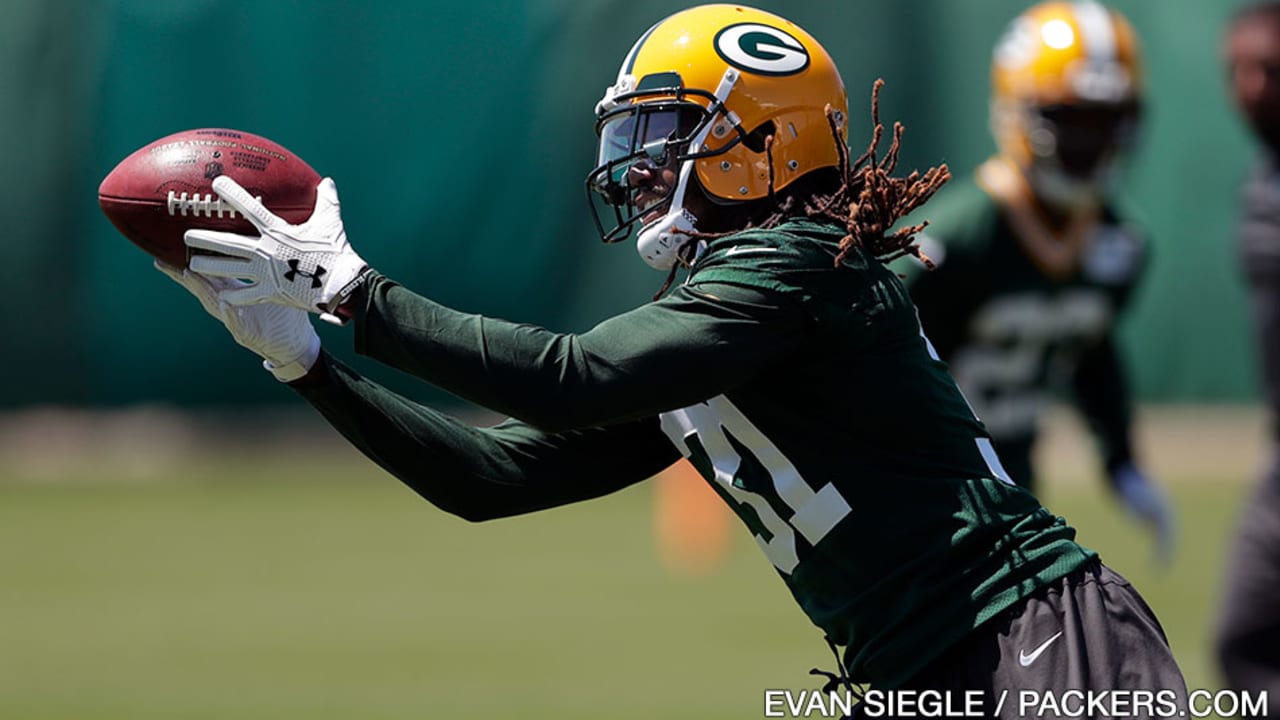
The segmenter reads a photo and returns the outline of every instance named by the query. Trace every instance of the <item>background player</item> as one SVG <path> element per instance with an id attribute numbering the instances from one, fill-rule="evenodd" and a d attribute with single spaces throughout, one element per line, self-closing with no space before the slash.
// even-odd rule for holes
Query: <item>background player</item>
<path id="1" fill-rule="evenodd" d="M 929 207 L 929 227 L 920 244 L 937 269 L 915 273 L 911 288 L 925 329 L 991 435 L 1006 469 L 1019 485 L 1034 490 L 1033 451 L 1047 396 L 1055 388 L 1067 388 L 1097 438 L 1109 482 L 1129 511 L 1155 531 L 1161 556 L 1167 558 L 1172 545 L 1174 519 L 1163 493 L 1137 465 L 1131 439 L 1131 397 L 1115 338 L 1115 325 L 1132 294 L 1147 258 L 1146 241 L 1117 208 L 1111 184 L 1122 155 L 1131 145 L 1142 111 L 1142 81 L 1137 37 L 1121 14 L 1094 2 L 1047 2 L 1032 7 L 1013 21 L 996 48 L 992 69 L 991 125 L 999 150 L 969 178 L 952 185 Z"/>
<path id="2" fill-rule="evenodd" d="M 1280 3 L 1273 2 L 1244 9 L 1231 22 L 1224 41 L 1229 84 L 1237 106 L 1262 145 L 1256 169 L 1242 190 L 1238 247 L 1242 268 L 1249 287 L 1258 357 L 1271 424 L 1271 445 L 1268 463 L 1244 509 L 1230 563 L 1217 635 L 1218 655 L 1223 672 L 1232 688 L 1254 691 L 1269 691 L 1273 703 L 1272 716 L 1280 716 L 1274 705 L 1280 694 L 1280 442 L 1280 300 L 1280 167 L 1276 164 L 1280 146 Z"/>

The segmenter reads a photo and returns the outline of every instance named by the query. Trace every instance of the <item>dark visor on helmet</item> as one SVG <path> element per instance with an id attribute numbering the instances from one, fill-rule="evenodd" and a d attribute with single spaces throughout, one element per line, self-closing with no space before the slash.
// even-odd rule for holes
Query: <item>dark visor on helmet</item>
<path id="1" fill-rule="evenodd" d="M 655 171 L 671 166 L 688 157 L 689 144 L 711 116 L 701 105 L 686 101 L 672 101 L 624 105 L 601 116 L 597 123 L 599 139 L 596 168 L 587 177 L 588 196 L 597 228 L 606 242 L 615 242 L 625 239 L 642 216 L 634 202 L 638 188 L 630 186 L 628 174 L 632 168 L 642 164 Z M 612 215 L 612 228 L 606 228 L 604 219 Z"/>
<path id="2" fill-rule="evenodd" d="M 597 127 L 600 139 L 597 166 L 630 156 L 641 150 L 655 161 L 666 152 L 667 143 L 674 140 L 688 140 L 697 128 L 703 114 L 701 106 L 680 105 L 652 107 L 636 106 L 603 118 Z"/>
<path id="3" fill-rule="evenodd" d="M 1084 178 L 1090 177 L 1105 161 L 1131 144 L 1141 113 L 1141 107 L 1135 102 L 1116 104 L 1043 105 L 1035 110 L 1031 141 L 1032 149 L 1037 156 L 1054 157 L 1069 175 Z"/>

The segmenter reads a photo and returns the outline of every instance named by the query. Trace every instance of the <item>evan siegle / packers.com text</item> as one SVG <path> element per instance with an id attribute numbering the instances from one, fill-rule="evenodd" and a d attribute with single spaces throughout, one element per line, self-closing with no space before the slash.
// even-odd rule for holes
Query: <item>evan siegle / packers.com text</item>
<path id="1" fill-rule="evenodd" d="M 983 691 L 893 690 L 869 690 L 860 697 L 850 692 L 823 693 L 815 690 L 766 690 L 764 694 L 764 718 L 842 718 L 851 714 L 855 706 L 861 705 L 860 714 L 865 717 L 972 718 L 988 717 L 991 712 L 1000 717 L 1036 719 L 1141 716 L 1155 718 L 1199 718 L 1213 716 L 1251 718 L 1268 717 L 1269 699 L 1267 692 L 1252 693 L 1227 690 L 1192 690 L 1183 701 L 1180 692 L 1172 689 L 1151 690 L 1059 691 L 1005 690 L 994 697 L 994 708 L 985 707 Z"/>

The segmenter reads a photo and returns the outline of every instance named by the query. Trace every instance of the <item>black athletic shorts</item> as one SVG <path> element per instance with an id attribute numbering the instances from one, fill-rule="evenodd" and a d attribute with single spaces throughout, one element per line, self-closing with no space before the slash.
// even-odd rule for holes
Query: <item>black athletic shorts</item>
<path id="1" fill-rule="evenodd" d="M 1016 718 L 1176 717 L 1186 706 L 1187 688 L 1159 622 L 1140 594 L 1122 577 L 1096 560 L 1043 588 L 975 630 L 898 690 L 896 699 L 910 704 L 912 713 L 885 714 L 893 695 L 879 692 L 855 708 L 852 718 L 921 716 L 921 699 L 934 703 L 950 701 L 952 711 L 973 718 L 979 701 L 981 717 Z"/>

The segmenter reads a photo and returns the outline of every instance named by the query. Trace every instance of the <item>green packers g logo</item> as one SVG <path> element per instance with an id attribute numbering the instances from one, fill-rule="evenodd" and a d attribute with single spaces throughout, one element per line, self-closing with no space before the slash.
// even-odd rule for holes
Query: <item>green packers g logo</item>
<path id="1" fill-rule="evenodd" d="M 780 29 L 759 23 L 740 23 L 723 28 L 715 37 L 714 44 L 717 54 L 731 65 L 742 70 L 760 75 L 781 76 L 795 74 L 805 69 L 809 63 L 809 55 L 805 48 L 797 39 Z"/>

